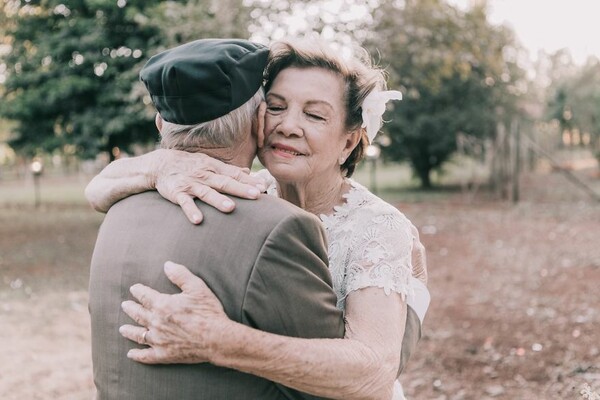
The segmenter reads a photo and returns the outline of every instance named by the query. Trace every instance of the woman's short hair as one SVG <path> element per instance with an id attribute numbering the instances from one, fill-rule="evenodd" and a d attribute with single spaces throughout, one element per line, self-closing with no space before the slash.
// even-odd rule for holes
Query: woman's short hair
<path id="1" fill-rule="evenodd" d="M 261 102 L 264 101 L 264 92 L 261 87 L 248 101 L 241 106 L 225 115 L 213 120 L 195 125 L 179 125 L 164 121 L 161 131 L 161 147 L 171 149 L 190 151 L 194 151 L 205 148 L 228 147 L 234 147 L 237 143 L 241 143 L 250 130 L 253 122 L 256 117 L 256 112 Z"/>
<path id="2" fill-rule="evenodd" d="M 361 140 L 341 167 L 345 176 L 350 177 L 353 173 L 358 162 L 363 158 L 368 142 L 365 129 L 361 128 L 362 122 L 362 103 L 369 93 L 374 90 L 386 90 L 385 73 L 382 69 L 373 66 L 368 53 L 362 48 L 357 48 L 353 56 L 346 58 L 338 51 L 333 49 L 323 41 L 313 38 L 274 42 L 270 47 L 269 61 L 265 71 L 265 92 L 269 90 L 279 72 L 289 67 L 306 68 L 314 67 L 323 68 L 338 74 L 345 81 L 345 91 L 344 96 L 346 113 L 345 126 L 348 131 L 361 130 Z"/>

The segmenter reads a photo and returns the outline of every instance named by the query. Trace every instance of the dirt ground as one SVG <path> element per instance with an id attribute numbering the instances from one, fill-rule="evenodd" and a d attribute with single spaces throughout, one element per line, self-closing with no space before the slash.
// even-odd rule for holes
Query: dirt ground
<path id="1" fill-rule="evenodd" d="M 591 201 L 555 174 L 524 178 L 524 202 L 516 206 L 500 202 L 480 201 L 468 204 L 460 193 L 443 201 L 423 203 L 402 203 L 397 205 L 418 227 L 428 251 L 429 279 L 432 301 L 420 347 L 402 377 L 408 399 L 584 399 L 579 392 L 585 383 L 600 394 L 600 204 Z M 51 206 L 37 211 L 31 208 L 0 207 L 0 399 L 90 399 L 93 387 L 90 356 L 87 299 L 88 263 L 101 217 L 84 207 Z"/>

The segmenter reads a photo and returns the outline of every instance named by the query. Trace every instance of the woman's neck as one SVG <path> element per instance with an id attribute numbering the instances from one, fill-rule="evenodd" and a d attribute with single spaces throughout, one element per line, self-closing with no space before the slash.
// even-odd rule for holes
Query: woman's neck
<path id="1" fill-rule="evenodd" d="M 344 201 L 342 196 L 346 191 L 346 180 L 340 175 L 333 175 L 328 177 L 323 177 L 305 182 L 296 182 L 292 183 L 278 182 L 278 191 L 280 197 L 305 210 L 315 215 L 326 214 L 331 214 L 335 206 L 340 204 Z"/>

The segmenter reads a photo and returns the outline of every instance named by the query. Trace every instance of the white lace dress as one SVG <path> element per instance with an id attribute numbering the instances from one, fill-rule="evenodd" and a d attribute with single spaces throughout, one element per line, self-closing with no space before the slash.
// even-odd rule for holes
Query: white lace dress
<path id="1" fill-rule="evenodd" d="M 351 188 L 344 196 L 346 203 L 335 207 L 333 215 L 319 215 L 325 227 L 328 243 L 329 267 L 332 277 L 334 290 L 337 296 L 339 309 L 345 310 L 345 299 L 350 292 L 367 287 L 377 287 L 383 289 L 387 295 L 393 292 L 401 294 L 403 298 L 412 297 L 414 280 L 412 271 L 411 256 L 414 240 L 412 223 L 397 209 L 371 193 L 363 186 L 348 178 Z M 258 174 L 268 182 L 267 194 L 277 195 L 276 180 L 264 169 Z M 396 382 L 393 400 L 404 399 L 400 383 Z"/>

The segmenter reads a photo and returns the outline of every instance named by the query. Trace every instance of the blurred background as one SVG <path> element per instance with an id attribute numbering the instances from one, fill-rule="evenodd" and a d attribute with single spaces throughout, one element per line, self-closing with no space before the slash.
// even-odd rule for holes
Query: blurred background
<path id="1" fill-rule="evenodd" d="M 595 1 L 489 0 L 219 0 L 162 1 L 150 0 L 3 0 L 0 7 L 0 399 L 89 399 L 93 390 L 87 304 L 89 261 L 102 215 L 92 211 L 83 198 L 83 189 L 92 176 L 113 159 L 150 152 L 158 142 L 150 99 L 137 75 L 149 56 L 181 43 L 207 37 L 242 37 L 265 43 L 292 36 L 319 35 L 350 54 L 358 44 L 368 50 L 375 62 L 388 70 L 390 88 L 402 90 L 405 100 L 389 105 L 385 125 L 355 177 L 397 207 L 415 223 L 427 248 L 432 304 L 424 326 L 423 339 L 401 380 L 410 399 L 581 399 L 600 391 L 600 238 L 600 25 L 596 22 L 600 7 Z"/>

